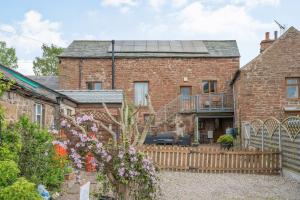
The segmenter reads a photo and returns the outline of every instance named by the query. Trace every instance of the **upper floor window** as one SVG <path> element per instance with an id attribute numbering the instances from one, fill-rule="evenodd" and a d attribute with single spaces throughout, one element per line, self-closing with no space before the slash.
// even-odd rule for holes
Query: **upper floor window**
<path id="1" fill-rule="evenodd" d="M 37 104 L 39 103 L 35 104 L 34 108 L 35 110 L 34 109 L 35 116 L 34 121 L 42 127 L 43 127 L 43 114 L 44 116 L 43 109 L 43 105 L 41 104 Z"/>
<path id="2" fill-rule="evenodd" d="M 206 80 L 202 81 L 202 89 L 203 93 L 216 93 L 217 89 L 217 81 L 213 80 Z"/>
<path id="3" fill-rule="evenodd" d="M 148 104 L 146 96 L 148 95 L 148 91 L 149 87 L 148 86 L 148 82 L 135 82 L 134 85 L 135 105 L 147 106 Z"/>
<path id="4" fill-rule="evenodd" d="M 102 82 L 87 82 L 87 86 L 88 90 L 101 90 L 102 88 Z"/>
<path id="5" fill-rule="evenodd" d="M 300 98 L 299 90 L 300 86 L 300 79 L 299 77 L 297 78 L 287 78 L 286 81 L 286 94 L 287 98 Z"/>

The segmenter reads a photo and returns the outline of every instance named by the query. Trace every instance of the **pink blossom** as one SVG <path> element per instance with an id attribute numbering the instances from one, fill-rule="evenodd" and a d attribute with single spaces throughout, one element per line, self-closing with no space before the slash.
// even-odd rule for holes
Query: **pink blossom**
<path id="1" fill-rule="evenodd" d="M 122 151 L 120 151 L 118 155 L 119 158 L 122 159 L 123 159 L 124 155 L 124 152 Z"/>
<path id="2" fill-rule="evenodd" d="M 106 159 L 107 162 L 109 162 L 112 158 L 111 154 L 110 156 L 109 154 Z"/>
<path id="3" fill-rule="evenodd" d="M 66 147 L 67 143 L 66 141 L 62 142 L 57 140 L 55 140 L 51 143 L 54 145 L 59 145 L 65 149 L 67 149 L 67 145 Z"/>
<path id="4" fill-rule="evenodd" d="M 93 123 L 93 127 L 92 125 L 91 129 L 93 132 L 98 132 L 98 129 L 95 123 Z"/>
<path id="5" fill-rule="evenodd" d="M 130 155 L 132 155 L 136 154 L 136 149 L 132 146 L 131 146 L 128 151 Z"/>
<path id="6" fill-rule="evenodd" d="M 97 148 L 99 149 L 104 145 L 100 142 L 98 142 L 96 145 Z"/>
<path id="7" fill-rule="evenodd" d="M 70 157 L 71 157 L 78 168 L 82 168 L 82 164 L 81 157 L 75 150 L 76 149 L 71 148 L 71 152 Z"/>
<path id="8" fill-rule="evenodd" d="M 132 156 L 134 157 L 130 157 L 130 161 L 133 162 L 139 161 L 138 160 L 136 156 Z"/>
<path id="9" fill-rule="evenodd" d="M 118 173 L 120 177 L 123 177 L 125 173 L 125 168 L 123 167 L 121 168 L 119 168 Z"/>
<path id="10" fill-rule="evenodd" d="M 66 127 L 67 123 L 67 121 L 66 120 L 62 120 L 61 123 L 61 127 Z"/>

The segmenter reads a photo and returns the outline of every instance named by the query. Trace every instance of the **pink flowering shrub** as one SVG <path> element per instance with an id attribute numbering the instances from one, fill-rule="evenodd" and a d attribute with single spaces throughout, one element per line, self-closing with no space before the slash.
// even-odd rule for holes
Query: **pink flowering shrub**
<path id="1" fill-rule="evenodd" d="M 117 199 L 156 199 L 158 186 L 158 181 L 156 168 L 150 160 L 133 146 L 130 140 L 126 139 L 124 135 L 118 138 L 116 142 L 111 141 L 105 142 L 100 140 L 99 124 L 103 123 L 96 120 L 90 115 L 80 115 L 73 118 L 65 116 L 61 123 L 61 127 L 65 130 L 68 140 L 54 142 L 55 144 L 59 144 L 67 148 L 71 159 L 74 163 L 74 166 L 79 169 L 84 169 L 86 165 L 86 155 L 90 153 L 94 156 L 91 164 L 96 168 L 101 180 L 106 183 L 108 182 Z M 96 137 L 90 136 L 90 132 L 96 133 Z"/>

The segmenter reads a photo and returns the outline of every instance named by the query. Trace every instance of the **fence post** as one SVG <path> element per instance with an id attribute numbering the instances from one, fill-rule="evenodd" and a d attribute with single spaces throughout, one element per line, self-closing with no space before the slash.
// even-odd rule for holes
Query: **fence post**
<path id="1" fill-rule="evenodd" d="M 194 144 L 192 144 L 196 146 L 199 145 L 199 133 L 198 120 L 198 116 L 195 116 L 195 119 L 194 124 L 195 122 L 194 130 L 195 128 L 194 133 Z"/>
<path id="2" fill-rule="evenodd" d="M 199 95 L 196 95 L 195 102 L 196 100 L 195 104 L 196 102 L 196 111 L 199 112 Z"/>
<path id="3" fill-rule="evenodd" d="M 262 151 L 264 151 L 264 123 L 262 126 Z"/>
<path id="4" fill-rule="evenodd" d="M 281 136 L 281 121 L 279 124 L 279 137 L 278 135 L 279 141 L 278 140 L 279 144 L 278 142 L 279 146 L 279 163 L 280 167 L 279 165 L 280 171 L 280 175 L 282 176 L 283 175 L 282 170 L 282 151 Z"/>
<path id="5" fill-rule="evenodd" d="M 249 143 L 248 145 L 250 148 L 251 144 L 251 124 L 249 122 Z"/>

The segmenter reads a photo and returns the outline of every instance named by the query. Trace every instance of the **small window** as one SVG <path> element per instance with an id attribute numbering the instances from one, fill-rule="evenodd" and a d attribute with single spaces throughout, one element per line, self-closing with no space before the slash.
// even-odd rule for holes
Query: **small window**
<path id="1" fill-rule="evenodd" d="M 192 92 L 191 93 L 192 87 L 188 86 L 181 86 L 180 89 L 180 93 L 182 97 L 190 97 Z"/>
<path id="2" fill-rule="evenodd" d="M 300 78 L 287 78 L 286 81 L 286 92 L 287 98 L 300 98 L 299 90 L 300 86 Z"/>
<path id="3" fill-rule="evenodd" d="M 148 104 L 146 96 L 148 95 L 148 82 L 135 82 L 134 85 L 135 102 L 135 105 L 147 106 Z"/>
<path id="4" fill-rule="evenodd" d="M 87 82 L 87 89 L 90 90 L 101 90 L 102 88 L 102 82 Z"/>
<path id="5" fill-rule="evenodd" d="M 216 93 L 217 91 L 217 81 L 213 80 L 206 80 L 202 81 L 202 89 L 203 93 Z"/>
<path id="6" fill-rule="evenodd" d="M 67 115 L 70 116 L 72 115 L 72 110 L 70 109 L 66 109 Z"/>
<path id="7" fill-rule="evenodd" d="M 43 126 L 43 108 L 42 104 L 35 104 L 35 122 L 41 126 Z"/>

